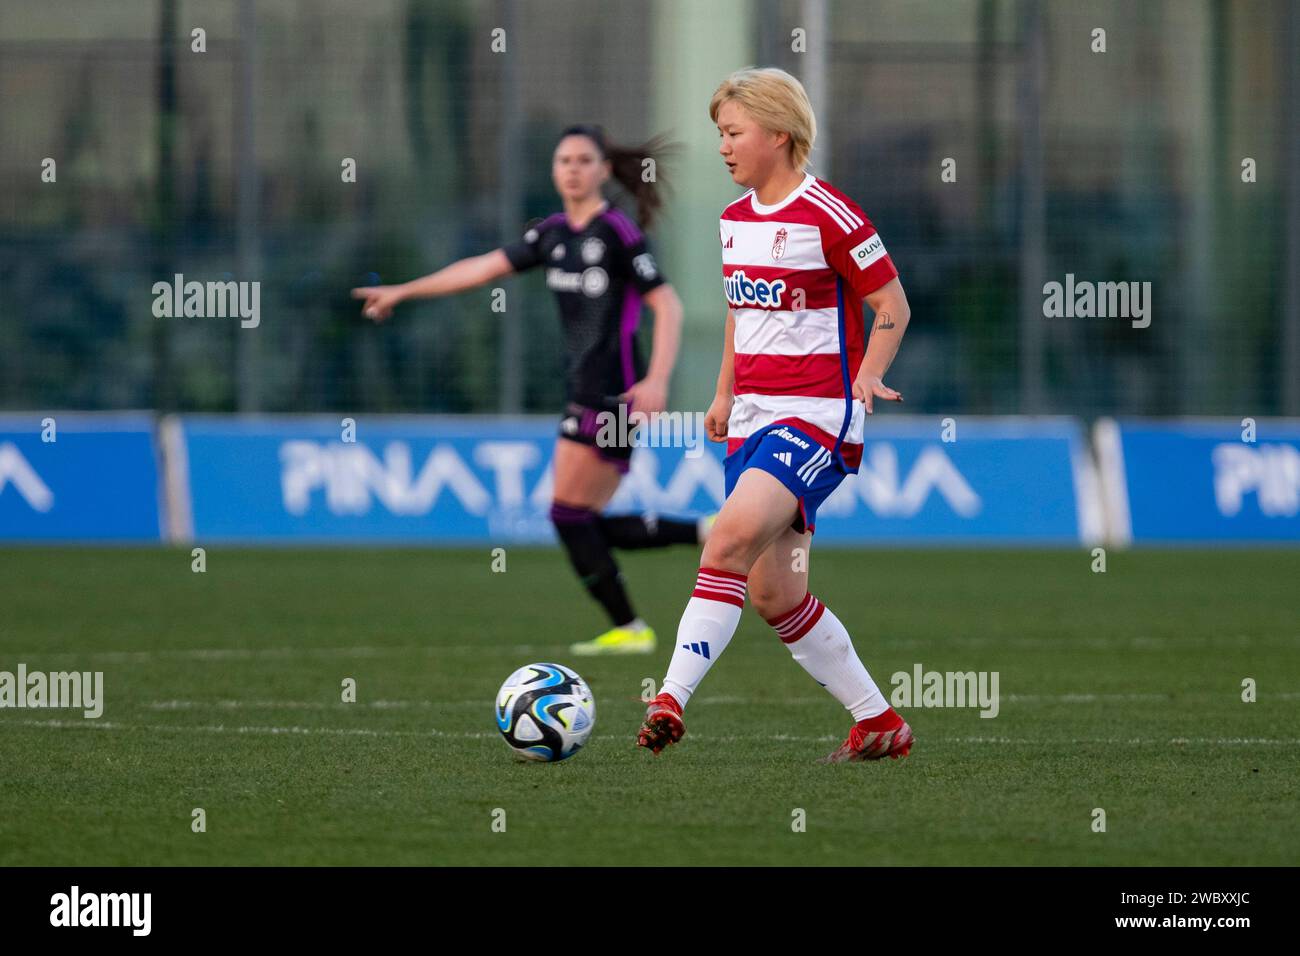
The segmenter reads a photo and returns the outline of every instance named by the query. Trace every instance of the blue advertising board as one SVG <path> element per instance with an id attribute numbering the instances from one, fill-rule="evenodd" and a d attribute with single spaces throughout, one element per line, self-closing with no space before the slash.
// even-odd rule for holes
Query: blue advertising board
<path id="1" fill-rule="evenodd" d="M 0 416 L 0 540 L 17 541 L 158 542 L 161 538 L 159 476 L 152 415 L 124 414 L 9 413 Z"/>
<path id="2" fill-rule="evenodd" d="M 444 417 L 359 417 L 350 433 L 342 417 L 232 418 L 185 416 L 176 421 L 167 456 L 186 473 L 169 484 L 189 489 L 177 538 L 196 541 L 482 543 L 554 541 L 549 519 L 555 418 Z M 846 480 L 819 510 L 817 541 L 847 545 L 874 541 L 1075 544 L 1096 537 L 1101 526 L 1081 426 L 1070 418 L 961 420 L 946 426 L 941 418 L 885 416 L 870 422 L 861 473 Z M 714 511 L 723 503 L 723 446 L 704 440 L 701 424 L 687 416 L 647 436 L 608 511 L 641 511 L 686 516 Z"/>
<path id="3" fill-rule="evenodd" d="M 1300 420 L 1265 419 L 1160 421 L 1128 419 L 1099 421 L 1095 437 L 1109 511 L 1119 517 L 1116 537 L 1140 543 L 1179 542 L 1271 542 L 1300 543 Z"/>

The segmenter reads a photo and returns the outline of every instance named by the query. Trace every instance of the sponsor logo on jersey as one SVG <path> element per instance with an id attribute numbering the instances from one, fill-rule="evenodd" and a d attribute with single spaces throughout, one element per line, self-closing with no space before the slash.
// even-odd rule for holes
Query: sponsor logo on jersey
<path id="1" fill-rule="evenodd" d="M 751 279 L 741 270 L 724 277 L 724 291 L 729 304 L 736 306 L 742 306 L 754 304 L 775 309 L 781 308 L 781 294 L 787 288 L 785 280 L 770 281 L 761 278 Z"/>
<path id="2" fill-rule="evenodd" d="M 581 247 L 581 256 L 584 263 L 588 265 L 594 265 L 600 262 L 605 250 L 605 244 L 601 239 L 594 237 L 590 237 L 584 241 Z"/>
<path id="3" fill-rule="evenodd" d="M 882 239 L 877 233 L 850 250 L 850 257 L 859 269 L 864 269 L 885 256 L 886 252 Z"/>
<path id="4" fill-rule="evenodd" d="M 608 275 L 604 269 L 594 266 L 585 270 L 581 275 L 581 287 L 584 294 L 592 298 L 597 297 L 605 292 L 609 284 Z"/>
<path id="5" fill-rule="evenodd" d="M 634 269 L 642 280 L 647 282 L 653 280 L 657 274 L 657 269 L 652 256 L 648 253 L 643 253 L 633 258 L 632 263 Z"/>
<path id="6" fill-rule="evenodd" d="M 733 231 L 734 227 L 728 226 L 725 220 L 720 223 L 720 237 L 722 248 L 731 249 L 734 245 L 734 236 Z"/>
<path id="7" fill-rule="evenodd" d="M 775 235 L 771 251 L 771 256 L 774 261 L 778 261 L 783 257 L 786 250 L 787 240 L 788 234 L 786 229 L 780 227 Z"/>
<path id="8" fill-rule="evenodd" d="M 608 274 L 601 267 L 591 267 L 580 273 L 569 272 L 559 268 L 551 268 L 547 270 L 546 277 L 547 287 L 554 291 L 575 293 L 580 292 L 591 298 L 599 297 L 607 290 L 609 283 Z"/>

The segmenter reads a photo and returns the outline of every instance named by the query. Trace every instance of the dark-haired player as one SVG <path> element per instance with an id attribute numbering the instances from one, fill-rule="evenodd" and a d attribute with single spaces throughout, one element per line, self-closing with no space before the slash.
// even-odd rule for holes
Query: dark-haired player
<path id="1" fill-rule="evenodd" d="M 560 312 L 566 358 L 566 400 L 554 452 L 554 484 L 551 520 L 579 579 L 609 616 L 613 628 L 591 640 L 572 645 L 575 654 L 650 653 L 656 644 L 653 630 L 635 613 L 611 548 L 633 549 L 703 543 L 711 520 L 675 520 L 650 514 L 607 516 L 602 513 L 629 467 L 634 437 L 606 424 L 619 421 L 619 402 L 626 402 L 623 420 L 634 410 L 648 415 L 663 411 L 680 335 L 681 303 L 670 285 L 665 281 L 637 223 L 603 197 L 602 186 L 613 177 L 637 199 L 639 219 L 648 226 L 662 202 L 655 179 L 643 177 L 643 162 L 657 157 L 663 146 L 656 140 L 630 149 L 610 143 L 598 127 L 583 125 L 564 129 L 553 152 L 552 177 L 564 209 L 530 226 L 520 239 L 487 254 L 460 260 L 439 271 L 403 285 L 357 288 L 352 295 L 365 300 L 363 314 L 377 322 L 386 319 L 397 304 L 412 298 L 444 296 L 479 286 L 506 274 L 543 266 L 548 287 L 555 293 Z M 636 338 L 643 303 L 655 316 L 653 353 L 647 367 Z"/>

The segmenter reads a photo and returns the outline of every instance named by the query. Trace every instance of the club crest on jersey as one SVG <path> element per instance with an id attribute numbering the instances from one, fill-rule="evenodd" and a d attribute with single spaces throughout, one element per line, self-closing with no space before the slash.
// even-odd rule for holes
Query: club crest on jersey
<path id="1" fill-rule="evenodd" d="M 583 262 L 587 265 L 594 265 L 600 262 L 605 250 L 605 243 L 600 239 L 595 237 L 591 237 L 583 241 L 581 248 L 581 255 Z"/>
<path id="2" fill-rule="evenodd" d="M 781 228 L 776 232 L 771 251 L 771 256 L 774 261 L 779 261 L 785 254 L 788 235 L 786 228 Z"/>
<path id="3" fill-rule="evenodd" d="M 739 270 L 724 278 L 724 291 L 728 302 L 733 306 L 757 305 L 777 309 L 781 309 L 781 295 L 787 287 L 784 280 L 769 281 L 761 278 L 750 279 L 743 270 Z"/>

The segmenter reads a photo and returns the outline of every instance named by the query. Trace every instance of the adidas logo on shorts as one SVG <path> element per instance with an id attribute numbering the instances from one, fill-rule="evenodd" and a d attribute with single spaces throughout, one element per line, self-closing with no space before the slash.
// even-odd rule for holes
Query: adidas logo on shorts
<path id="1" fill-rule="evenodd" d="M 812 457 L 802 464 L 796 473 L 810 487 L 825 468 L 832 463 L 832 454 L 822 446 Z"/>
<path id="2" fill-rule="evenodd" d="M 788 452 L 774 452 L 773 456 L 789 468 L 792 464 L 792 453 L 787 451 Z"/>

